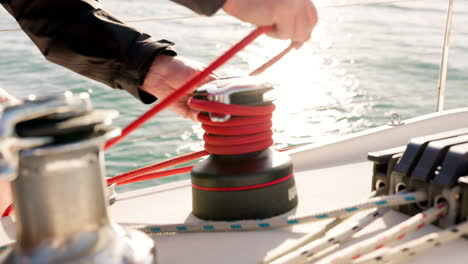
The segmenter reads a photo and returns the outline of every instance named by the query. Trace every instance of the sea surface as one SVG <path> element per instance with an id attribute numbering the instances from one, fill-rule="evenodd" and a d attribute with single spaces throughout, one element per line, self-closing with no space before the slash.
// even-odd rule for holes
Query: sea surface
<path id="1" fill-rule="evenodd" d="M 332 1 L 315 1 L 321 19 L 313 34 L 312 39 L 299 50 L 292 52 L 276 65 L 264 73 L 264 77 L 278 85 L 277 109 L 274 117 L 275 147 L 279 148 L 321 142 L 388 123 L 390 114 L 397 113 L 404 119 L 433 112 L 436 108 L 439 68 L 448 1 L 442 0 L 409 1 L 376 5 L 360 5 L 374 2 L 370 0 Z M 123 127 L 151 107 L 144 105 L 123 91 L 116 91 L 46 61 L 22 31 L 0 32 L 0 87 L 20 98 L 31 94 L 44 95 L 70 90 L 76 92 L 92 91 L 92 99 L 96 108 L 107 108 L 118 109 L 121 115 L 114 123 Z M 197 17 L 189 10 L 167 0 L 146 1 L 142 0 L 101 0 L 103 7 L 124 21 L 150 20 L 130 23 L 135 27 L 159 39 L 163 38 L 175 41 L 178 54 L 207 64 L 254 28 L 220 12 L 214 17 Z M 202 131 L 199 125 L 165 111 L 134 133 L 124 142 L 115 146 L 106 153 L 107 176 L 113 176 L 126 171 L 157 162 L 202 148 Z M 447 85 L 446 108 L 468 107 L 468 0 L 454 0 L 454 10 Z M 262 37 L 218 71 L 220 76 L 234 76 L 245 75 L 286 47 L 288 42 Z M 134 189 L 188 178 L 188 174 L 126 186 L 120 190 Z M 0 30 L 18 28 L 17 23 L 6 11 L 0 8 Z"/>

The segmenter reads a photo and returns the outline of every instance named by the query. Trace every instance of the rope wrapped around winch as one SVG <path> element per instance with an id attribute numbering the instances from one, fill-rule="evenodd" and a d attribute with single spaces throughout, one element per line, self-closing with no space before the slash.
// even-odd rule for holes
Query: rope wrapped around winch
<path id="1" fill-rule="evenodd" d="M 189 102 L 189 106 L 196 110 L 202 111 L 197 118 L 202 123 L 202 127 L 205 131 L 203 138 L 205 142 L 205 150 L 211 154 L 226 155 L 232 155 L 248 153 L 263 150 L 271 146 L 273 143 L 272 134 L 273 136 L 271 117 L 276 105 L 271 104 L 259 106 L 251 106 L 226 104 L 210 101 L 201 100 L 192 98 Z M 220 114 L 233 115 L 228 121 L 222 122 L 213 122 L 205 112 Z"/>

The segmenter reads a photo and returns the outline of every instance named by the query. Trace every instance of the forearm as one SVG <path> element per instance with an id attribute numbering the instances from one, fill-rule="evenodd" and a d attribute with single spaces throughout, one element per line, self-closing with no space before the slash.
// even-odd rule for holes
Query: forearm
<path id="1" fill-rule="evenodd" d="M 95 80 L 117 89 L 124 89 L 143 101 L 149 103 L 155 100 L 154 96 L 140 90 L 140 86 L 143 82 L 147 69 L 154 57 L 173 44 L 167 41 L 155 41 L 150 36 L 130 27 L 126 24 L 100 8 L 100 4 L 94 0 L 31 0 L 27 1 L 11 0 L 0 0 L 2 4 L 16 19 L 24 31 L 38 47 L 43 55 L 50 61 L 58 64 L 87 77 Z"/>

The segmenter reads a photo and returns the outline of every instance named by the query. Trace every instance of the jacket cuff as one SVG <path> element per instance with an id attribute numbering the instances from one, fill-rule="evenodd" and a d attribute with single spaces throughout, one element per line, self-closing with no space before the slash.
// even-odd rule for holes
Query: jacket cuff
<path id="1" fill-rule="evenodd" d="M 214 14 L 224 5 L 225 1 L 226 0 L 212 0 L 210 1 L 199 1 L 200 3 L 199 9 L 198 13 L 208 16 L 210 16 Z"/>
<path id="2" fill-rule="evenodd" d="M 207 16 L 210 16 L 217 12 L 224 4 L 226 0 L 175 0 L 171 0 L 184 6 L 199 14 Z"/>
<path id="3" fill-rule="evenodd" d="M 156 56 L 162 54 L 174 56 L 178 54 L 170 47 L 175 43 L 165 40 L 156 41 L 146 34 L 141 34 L 136 40 L 129 50 L 125 61 L 121 65 L 120 74 L 115 77 L 113 86 L 118 89 L 123 89 L 128 91 L 132 95 L 144 103 L 149 104 L 157 100 L 155 96 L 140 89 L 141 86 L 152 63 Z"/>

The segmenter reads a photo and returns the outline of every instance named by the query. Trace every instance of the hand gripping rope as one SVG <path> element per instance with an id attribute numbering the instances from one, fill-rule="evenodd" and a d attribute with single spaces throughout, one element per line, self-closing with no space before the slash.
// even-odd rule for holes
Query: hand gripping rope
<path id="1" fill-rule="evenodd" d="M 252 32 L 209 65 L 202 71 L 197 74 L 179 88 L 170 94 L 144 114 L 138 118 L 125 128 L 122 131 L 121 135 L 109 141 L 105 146 L 106 150 L 121 140 L 133 131 L 141 126 L 151 118 L 182 96 L 193 89 L 195 87 L 201 84 L 208 76 L 225 63 L 236 54 L 262 34 L 267 33 L 273 30 L 273 26 L 266 26 L 264 27 L 260 27 Z"/>

